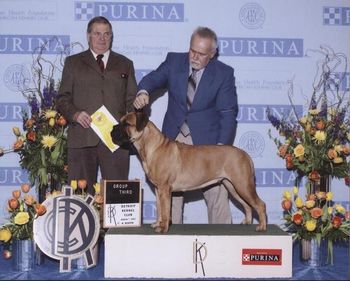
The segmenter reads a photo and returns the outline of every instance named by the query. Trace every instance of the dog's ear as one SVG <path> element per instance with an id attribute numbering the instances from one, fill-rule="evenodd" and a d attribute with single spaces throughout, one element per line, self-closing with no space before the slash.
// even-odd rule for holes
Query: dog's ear
<path id="1" fill-rule="evenodd" d="M 142 131 L 146 126 L 149 121 L 149 118 L 147 114 L 146 114 L 142 111 L 136 111 L 136 130 L 138 131 Z"/>

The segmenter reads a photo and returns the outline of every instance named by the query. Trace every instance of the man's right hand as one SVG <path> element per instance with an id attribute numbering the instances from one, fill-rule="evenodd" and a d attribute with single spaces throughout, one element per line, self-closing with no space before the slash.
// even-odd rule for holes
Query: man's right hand
<path id="1" fill-rule="evenodd" d="M 87 112 L 83 111 L 79 112 L 77 112 L 74 117 L 74 121 L 78 123 L 84 128 L 89 128 L 92 120 L 90 116 Z"/>
<path id="2" fill-rule="evenodd" d="M 135 99 L 133 104 L 136 109 L 140 109 L 144 107 L 149 104 L 149 97 L 148 93 L 144 92 L 141 92 L 141 93 L 137 95 Z"/>

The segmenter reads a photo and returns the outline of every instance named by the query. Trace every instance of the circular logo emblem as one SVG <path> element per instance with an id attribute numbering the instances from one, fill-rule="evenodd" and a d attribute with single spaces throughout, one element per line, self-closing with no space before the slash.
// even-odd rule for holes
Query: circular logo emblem
<path id="1" fill-rule="evenodd" d="M 248 131 L 242 135 L 239 141 L 239 147 L 246 151 L 252 158 L 255 158 L 261 156 L 261 155 L 264 150 L 265 146 L 265 142 L 263 137 L 258 132 L 252 131 Z"/>
<path id="2" fill-rule="evenodd" d="M 62 262 L 66 259 L 70 260 L 75 259 L 85 254 L 90 265 L 94 265 L 95 261 L 92 258 L 91 251 L 98 239 L 100 226 L 98 214 L 92 205 L 94 198 L 90 195 L 84 199 L 79 196 L 73 195 L 70 188 L 66 189 L 66 195 L 57 196 L 46 199 L 43 203 L 48 211 L 44 215 L 37 218 L 34 222 L 33 230 L 34 234 L 34 240 L 42 251 L 47 255 Z M 70 263 L 64 262 L 64 271 L 70 271 Z"/>
<path id="3" fill-rule="evenodd" d="M 29 71 L 25 66 L 17 64 L 15 64 L 10 66 L 5 70 L 3 79 L 4 83 L 9 90 L 14 91 L 21 91 L 28 88 L 29 86 L 31 76 Z"/>
<path id="4" fill-rule="evenodd" d="M 254 29 L 261 28 L 265 20 L 265 12 L 264 10 L 259 4 L 255 3 L 248 3 L 242 7 L 239 13 L 239 18 L 243 26 L 244 26 L 249 29 Z"/>

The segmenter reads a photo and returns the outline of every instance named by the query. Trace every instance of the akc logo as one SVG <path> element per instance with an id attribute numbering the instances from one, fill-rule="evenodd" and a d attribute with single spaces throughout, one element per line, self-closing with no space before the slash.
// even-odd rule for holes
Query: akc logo
<path id="1" fill-rule="evenodd" d="M 29 87 L 30 79 L 30 73 L 28 69 L 25 66 L 17 64 L 15 64 L 10 66 L 5 70 L 3 80 L 6 87 L 10 90 L 15 92 L 20 91 Z"/>
<path id="2" fill-rule="evenodd" d="M 242 265 L 281 265 L 282 263 L 282 250 L 280 249 L 242 249 Z"/>
<path id="3" fill-rule="evenodd" d="M 253 158 L 260 157 L 263 152 L 265 147 L 265 143 L 264 139 L 261 134 L 255 131 L 248 131 L 242 135 L 239 141 L 238 146 L 244 150 Z"/>
<path id="4" fill-rule="evenodd" d="M 248 3 L 242 7 L 239 13 L 239 18 L 243 26 L 244 26 L 249 29 L 253 29 L 262 28 L 262 26 L 265 20 L 265 12 L 264 10 L 259 4 L 255 3 Z"/>
<path id="5" fill-rule="evenodd" d="M 97 2 L 77 1 L 75 4 L 75 20 L 80 21 L 89 20 L 95 16 L 103 16 L 113 21 L 145 21 L 168 22 L 184 22 L 184 3 L 150 3 L 128 2 Z"/>
<path id="6" fill-rule="evenodd" d="M 350 7 L 323 7 L 323 23 L 324 25 L 343 26 L 349 26 L 350 24 Z"/>

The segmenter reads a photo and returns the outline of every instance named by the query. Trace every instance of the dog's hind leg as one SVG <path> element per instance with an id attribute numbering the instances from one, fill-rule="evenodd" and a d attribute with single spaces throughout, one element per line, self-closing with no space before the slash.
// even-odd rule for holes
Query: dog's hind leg
<path id="1" fill-rule="evenodd" d="M 159 226 L 160 224 L 160 218 L 161 220 L 160 213 L 160 209 L 159 204 L 160 200 L 159 202 L 158 190 L 159 189 L 155 188 L 156 200 L 156 207 L 157 217 L 155 222 L 151 224 L 151 226 L 153 229 Z"/>
<path id="2" fill-rule="evenodd" d="M 241 204 L 244 209 L 245 217 L 241 223 L 242 224 L 252 224 L 252 209 L 239 195 L 234 187 L 231 182 L 226 179 L 225 178 L 222 182 L 228 191 L 234 198 L 236 200 Z"/>
<path id="3" fill-rule="evenodd" d="M 156 232 L 160 233 L 164 233 L 168 232 L 170 220 L 171 204 L 171 190 L 170 186 L 165 185 L 163 186 L 157 186 L 158 190 L 157 205 L 157 213 L 159 214 L 159 218 L 158 219 L 159 225 L 154 228 Z"/>

